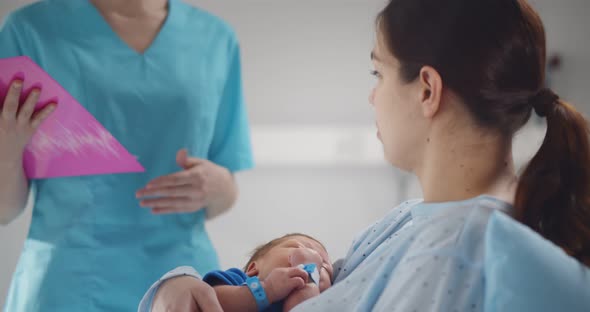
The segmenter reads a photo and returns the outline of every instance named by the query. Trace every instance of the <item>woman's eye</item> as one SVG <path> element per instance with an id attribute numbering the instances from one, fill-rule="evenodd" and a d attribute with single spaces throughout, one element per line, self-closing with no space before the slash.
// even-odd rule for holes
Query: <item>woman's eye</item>
<path id="1" fill-rule="evenodd" d="M 376 77 L 377 78 L 381 78 L 381 74 L 377 71 L 375 70 L 371 70 L 370 73 L 371 75 Z"/>

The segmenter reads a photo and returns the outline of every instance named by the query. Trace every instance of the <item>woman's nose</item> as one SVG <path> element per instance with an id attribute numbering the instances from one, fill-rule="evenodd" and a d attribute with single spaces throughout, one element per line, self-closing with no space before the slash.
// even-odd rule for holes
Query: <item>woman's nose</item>
<path id="1" fill-rule="evenodd" d="M 369 104 L 372 106 L 374 106 L 375 90 L 374 88 L 373 88 L 370 93 L 369 96 Z"/>

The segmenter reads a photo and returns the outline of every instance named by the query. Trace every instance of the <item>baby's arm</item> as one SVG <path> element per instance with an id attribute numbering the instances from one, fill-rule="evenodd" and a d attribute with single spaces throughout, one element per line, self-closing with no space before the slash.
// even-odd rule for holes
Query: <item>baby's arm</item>
<path id="1" fill-rule="evenodd" d="M 283 312 L 287 312 L 289 311 L 302 302 L 319 295 L 320 291 L 319 287 L 315 284 L 311 283 L 307 283 L 303 288 L 296 290 L 288 296 L 285 300 L 283 307 Z"/>
<path id="2" fill-rule="evenodd" d="M 264 281 L 260 281 L 260 284 L 264 290 L 268 301 L 271 304 L 282 300 L 295 290 L 304 287 L 308 273 L 300 268 L 292 267 L 294 268 L 279 268 L 272 271 Z M 222 307 L 225 312 L 257 312 L 259 309 L 253 295 L 248 286 L 234 286 L 220 285 L 213 288 Z"/>

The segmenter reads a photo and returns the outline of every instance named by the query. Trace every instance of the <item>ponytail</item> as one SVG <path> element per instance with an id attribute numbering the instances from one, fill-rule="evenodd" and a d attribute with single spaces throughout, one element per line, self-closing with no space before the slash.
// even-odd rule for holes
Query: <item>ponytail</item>
<path id="1" fill-rule="evenodd" d="M 590 148 L 588 124 L 582 115 L 569 104 L 561 100 L 551 91 L 544 89 L 531 100 L 537 114 L 547 118 L 547 132 L 541 147 L 521 175 L 515 199 L 515 218 L 533 229 L 562 248 L 569 254 L 586 265 L 590 265 Z"/>

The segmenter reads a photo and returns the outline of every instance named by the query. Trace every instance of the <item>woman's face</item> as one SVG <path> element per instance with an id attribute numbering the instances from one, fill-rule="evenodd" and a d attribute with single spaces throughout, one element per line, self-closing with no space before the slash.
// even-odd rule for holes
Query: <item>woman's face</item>
<path id="1" fill-rule="evenodd" d="M 380 35 L 378 36 L 377 43 L 371 55 L 374 67 L 373 74 L 376 78 L 375 86 L 370 95 L 370 102 L 374 108 L 376 115 L 376 120 L 378 131 L 378 136 L 383 145 L 386 160 L 393 165 L 407 171 L 411 171 L 417 166 L 421 156 L 421 151 L 428 138 L 427 131 L 427 125 L 424 121 L 420 104 L 420 86 L 418 82 L 404 82 L 399 75 L 400 63 L 388 50 Z"/>

